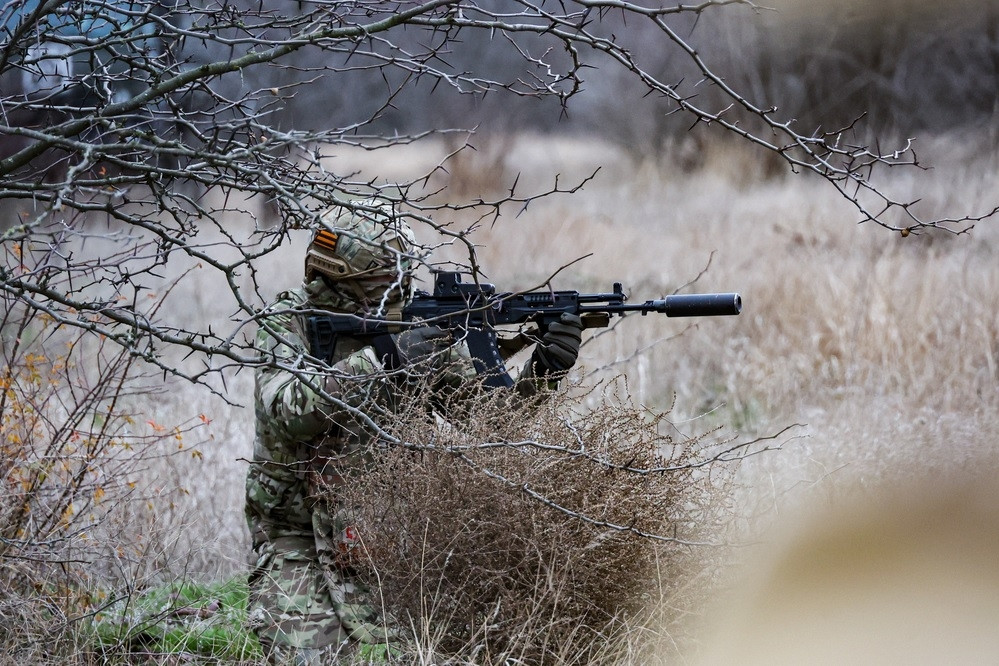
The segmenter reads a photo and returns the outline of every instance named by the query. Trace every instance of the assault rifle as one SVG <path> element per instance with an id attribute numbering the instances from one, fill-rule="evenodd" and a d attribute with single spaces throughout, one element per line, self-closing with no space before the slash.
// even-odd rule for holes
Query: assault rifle
<path id="1" fill-rule="evenodd" d="M 565 312 L 580 316 L 585 328 L 607 327 L 613 315 L 622 316 L 630 312 L 657 313 L 672 317 L 738 315 L 741 309 L 741 296 L 735 293 L 683 294 L 633 304 L 629 303 L 620 283 L 615 283 L 611 293 L 583 294 L 576 291 L 545 290 L 519 293 L 496 293 L 494 285 L 480 282 L 464 283 L 459 272 L 442 271 L 436 273 L 433 294 L 418 290 L 411 303 L 403 309 L 401 319 L 395 320 L 358 317 L 354 315 L 329 313 L 307 316 L 307 326 L 312 355 L 329 361 L 338 335 L 377 338 L 403 329 L 408 326 L 431 325 L 458 330 L 467 343 L 476 370 L 488 387 L 508 387 L 514 384 L 506 369 L 499 347 L 495 327 L 499 325 L 532 323 L 538 327 L 540 336 Z"/>

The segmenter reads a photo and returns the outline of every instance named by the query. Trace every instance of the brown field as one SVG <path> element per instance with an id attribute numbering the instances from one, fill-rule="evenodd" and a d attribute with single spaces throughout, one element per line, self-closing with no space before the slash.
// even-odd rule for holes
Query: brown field
<path id="1" fill-rule="evenodd" d="M 635 316 L 587 344 L 575 379 L 584 386 L 623 373 L 634 396 L 645 405 L 671 411 L 678 429 L 690 435 L 720 426 L 721 435 L 751 440 L 796 425 L 777 441 L 783 446 L 742 462 L 734 492 L 742 521 L 733 534 L 741 540 L 808 504 L 825 504 L 915 479 L 956 479 L 996 461 L 994 434 L 999 426 L 999 264 L 995 262 L 999 233 L 989 221 L 965 235 L 934 233 L 904 238 L 869 224 L 860 226 L 845 200 L 824 182 L 794 175 L 759 176 L 760 155 L 710 143 L 701 169 L 681 172 L 667 153 L 659 163 L 635 163 L 615 149 L 589 140 L 527 138 L 483 144 L 451 163 L 446 181 L 454 191 L 506 190 L 519 173 L 519 188 L 546 188 L 556 176 L 566 184 L 599 170 L 582 192 L 536 201 L 519 217 L 514 210 L 474 234 L 487 276 L 503 290 L 534 288 L 565 266 L 552 281 L 554 288 L 605 291 L 620 280 L 635 301 L 674 292 L 739 291 L 745 303 L 741 317 L 687 320 Z M 212 422 L 203 434 L 202 459 L 174 457 L 150 470 L 149 483 L 161 488 L 184 487 L 156 517 L 166 560 L 188 573 L 223 575 L 243 568 L 247 541 L 242 519 L 243 469 L 252 441 L 252 379 L 245 371 L 229 378 L 225 391 L 236 407 L 181 383 L 146 407 L 159 423 L 177 423 L 204 413 Z M 886 171 L 882 184 L 891 191 L 922 200 L 925 210 L 935 215 L 977 213 L 999 202 L 995 153 L 968 140 L 941 138 L 924 147 L 921 158 L 936 167 L 926 172 Z M 376 172 L 389 181 L 424 173 L 443 157 L 443 148 L 426 144 L 373 153 L 344 153 L 334 166 Z M 185 318 L 226 321 L 223 288 L 197 282 L 197 272 L 181 283 L 166 303 Z M 260 267 L 262 281 L 274 292 L 299 280 L 304 234 Z M 267 209 L 249 201 L 247 210 L 264 219 Z M 442 249 L 438 256 L 461 258 L 456 250 Z"/>

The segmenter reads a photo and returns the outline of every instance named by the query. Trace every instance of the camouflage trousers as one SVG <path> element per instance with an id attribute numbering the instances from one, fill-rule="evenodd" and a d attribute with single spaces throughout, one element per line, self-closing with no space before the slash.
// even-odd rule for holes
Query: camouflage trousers
<path id="1" fill-rule="evenodd" d="M 248 620 L 249 626 L 257 635 L 270 663 L 309 666 L 335 662 L 336 658 L 351 653 L 358 644 L 386 644 L 394 640 L 394 633 L 380 623 L 368 589 L 360 582 L 351 580 L 346 570 L 330 561 L 329 554 L 316 548 L 316 539 L 303 535 L 276 538 L 260 547 L 257 552 L 257 561 L 249 580 L 250 593 Z"/>

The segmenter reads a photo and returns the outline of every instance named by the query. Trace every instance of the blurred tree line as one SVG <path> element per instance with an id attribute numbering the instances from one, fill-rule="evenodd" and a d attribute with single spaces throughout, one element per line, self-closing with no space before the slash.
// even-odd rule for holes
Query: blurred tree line
<path id="1" fill-rule="evenodd" d="M 799 132 L 853 127 L 865 139 L 967 128 L 988 129 L 994 126 L 999 103 L 999 5 L 983 0 L 959 0 L 947 4 L 898 0 L 870 3 L 857 0 L 831 0 L 821 3 L 781 0 L 766 7 L 733 6 L 721 11 L 688 12 L 671 18 L 674 30 L 736 90 L 761 107 L 777 106 L 783 115 L 794 118 Z M 581 90 L 564 109 L 557 98 L 487 94 L 471 85 L 460 95 L 443 94 L 439 80 L 406 81 L 408 73 L 375 69 L 347 51 L 335 55 L 302 50 L 286 61 L 292 67 L 268 72 L 269 82 L 241 82 L 247 87 L 269 83 L 296 88 L 274 111 L 283 127 L 314 128 L 373 119 L 367 129 L 384 134 L 419 132 L 441 127 L 475 127 L 487 132 L 529 129 L 544 132 L 591 132 L 615 141 L 634 151 L 657 150 L 688 131 L 693 122 L 687 115 L 664 112 L 660 96 L 648 94 L 643 82 L 626 69 L 615 67 L 600 52 L 581 55 L 587 67 L 580 72 Z M 637 21 L 626 13 L 607 10 L 601 28 L 636 56 L 641 67 L 661 80 L 672 82 L 680 93 L 723 106 L 730 101 L 716 86 L 708 86 L 691 59 L 654 24 Z M 566 66 L 566 54 L 552 51 L 542 36 L 528 36 L 517 50 L 494 43 L 509 37 L 479 33 L 450 41 L 436 56 L 440 65 L 456 75 L 474 71 L 479 77 L 501 81 L 530 80 L 538 62 L 557 68 Z M 423 36 L 414 31 L 400 34 L 406 48 L 416 48 Z M 337 74 L 307 86 L 318 66 Z M 484 4 L 502 12 L 503 2 L 493 0 Z M 384 105 L 385 93 L 392 93 L 392 104 Z"/>

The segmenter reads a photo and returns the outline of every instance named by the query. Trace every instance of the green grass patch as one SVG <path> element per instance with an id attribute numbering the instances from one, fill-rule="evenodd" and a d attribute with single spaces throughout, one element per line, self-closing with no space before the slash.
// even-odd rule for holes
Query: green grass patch
<path id="1" fill-rule="evenodd" d="M 244 578 L 240 577 L 219 583 L 205 584 L 191 582 L 176 582 L 154 587 L 116 599 L 94 614 L 91 624 L 95 641 L 102 652 L 128 652 L 140 650 L 144 653 L 167 654 L 183 653 L 217 660 L 234 661 L 254 660 L 261 657 L 260 646 L 254 634 L 246 629 L 248 589 Z"/>

